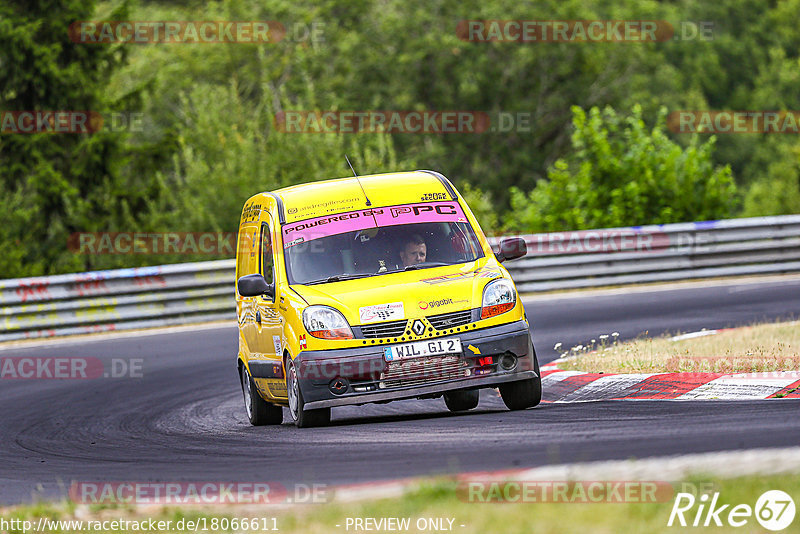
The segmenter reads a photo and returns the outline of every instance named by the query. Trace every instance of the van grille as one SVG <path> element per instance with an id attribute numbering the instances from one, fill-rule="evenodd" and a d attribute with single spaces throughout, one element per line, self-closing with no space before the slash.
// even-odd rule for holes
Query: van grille
<path id="1" fill-rule="evenodd" d="M 407 320 L 396 321 L 388 322 L 365 326 L 361 326 L 361 331 L 364 338 L 374 338 L 397 337 L 404 335 L 407 323 Z"/>
<path id="2" fill-rule="evenodd" d="M 451 312 L 427 317 L 428 320 L 435 329 L 440 330 L 457 327 L 471 322 L 472 310 L 464 310 L 466 311 Z"/>
<path id="3" fill-rule="evenodd" d="M 470 375 L 467 362 L 458 356 L 446 356 L 442 357 L 428 357 L 388 362 L 385 370 L 381 373 L 379 385 L 381 389 L 388 388 L 410 386 L 451 379 L 464 378 Z"/>

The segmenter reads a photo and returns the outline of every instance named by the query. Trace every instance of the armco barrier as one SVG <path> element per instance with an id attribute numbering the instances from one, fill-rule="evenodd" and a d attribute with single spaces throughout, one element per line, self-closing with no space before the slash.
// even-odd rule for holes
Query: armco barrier
<path id="1" fill-rule="evenodd" d="M 528 254 L 523 258 L 505 264 L 523 293 L 551 290 L 729 276 L 800 272 L 800 215 L 785 216 L 526 235 L 522 236 L 528 245 Z M 172 325 L 235 318 L 233 260 L 215 261 L 20 279 L 0 280 L 0 341 Z M 496 247 L 501 238 L 491 238 L 490 242 Z"/>
<path id="2" fill-rule="evenodd" d="M 220 260 L 200 263 L 191 263 L 9 280 L 0 280 L 0 321 L 3 327 L 0 333 L 0 341 L 68 335 L 170 325 L 224 319 L 235 319 L 234 290 L 234 260 Z"/>
<path id="3" fill-rule="evenodd" d="M 783 216 L 713 221 L 541 234 L 523 235 L 529 251 L 524 258 L 506 264 L 520 292 L 536 292 L 553 290 L 731 276 L 800 272 L 800 215 Z M 501 238 L 493 238 L 489 240 L 495 247 Z"/>

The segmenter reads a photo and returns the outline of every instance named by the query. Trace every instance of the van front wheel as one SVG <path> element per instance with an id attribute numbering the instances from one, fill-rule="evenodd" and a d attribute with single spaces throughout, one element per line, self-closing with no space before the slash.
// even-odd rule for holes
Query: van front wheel
<path id="1" fill-rule="evenodd" d="M 281 425 L 283 418 L 283 412 L 282 407 L 274 405 L 265 401 L 258 393 L 254 381 L 250 376 L 246 366 L 242 364 L 240 370 L 240 375 L 245 407 L 250 423 L 255 426 L 270 425 Z"/>
<path id="2" fill-rule="evenodd" d="M 511 410 L 520 410 L 536 406 L 540 403 L 542 395 L 542 384 L 540 371 L 538 361 L 534 352 L 534 367 L 537 377 L 529 379 L 501 384 L 499 388 L 503 402 Z"/>
<path id="3" fill-rule="evenodd" d="M 298 428 L 305 428 L 317 426 L 324 426 L 330 423 L 331 413 L 331 409 L 327 408 L 308 410 L 304 409 L 304 402 L 299 384 L 296 368 L 291 357 L 286 357 L 286 364 L 287 395 L 289 404 L 289 411 L 293 420 Z"/>

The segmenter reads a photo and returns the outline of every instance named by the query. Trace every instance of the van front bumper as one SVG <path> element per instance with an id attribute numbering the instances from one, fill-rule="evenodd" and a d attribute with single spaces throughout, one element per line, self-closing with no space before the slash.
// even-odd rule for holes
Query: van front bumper
<path id="1" fill-rule="evenodd" d="M 463 352 L 458 355 L 450 355 L 398 362 L 385 362 L 384 349 L 393 345 L 387 343 L 365 347 L 317 351 L 303 351 L 294 360 L 298 373 L 298 383 L 307 409 L 313 409 L 424 397 L 435 397 L 449 391 L 495 387 L 503 383 L 536 378 L 538 369 L 528 326 L 524 321 L 428 339 L 422 341 L 459 337 Z M 394 373 L 399 365 L 418 366 L 415 374 L 398 379 Z M 506 360 L 512 355 L 516 364 L 507 370 L 499 363 L 504 355 Z"/>

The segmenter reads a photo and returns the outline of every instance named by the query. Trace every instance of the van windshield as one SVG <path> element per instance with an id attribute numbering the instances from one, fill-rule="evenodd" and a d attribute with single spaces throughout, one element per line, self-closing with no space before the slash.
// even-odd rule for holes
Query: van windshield
<path id="1" fill-rule="evenodd" d="M 283 225 L 281 231 L 287 272 L 290 284 L 316 284 L 475 261 L 483 256 L 481 244 L 457 201 L 410 204 L 360 210 L 315 218 Z"/>

